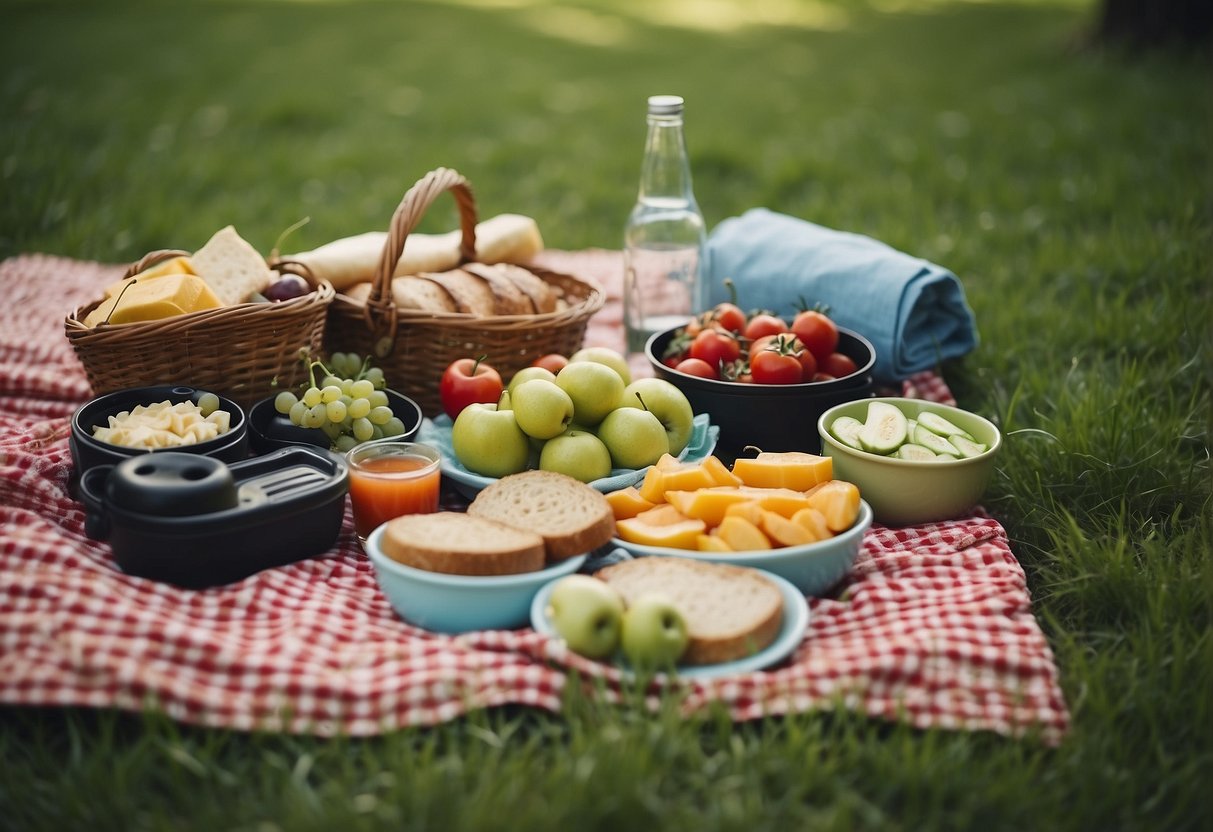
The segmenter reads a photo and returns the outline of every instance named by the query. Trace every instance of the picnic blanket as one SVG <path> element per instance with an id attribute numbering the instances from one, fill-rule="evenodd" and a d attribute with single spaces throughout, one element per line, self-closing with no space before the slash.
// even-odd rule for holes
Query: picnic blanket
<path id="1" fill-rule="evenodd" d="M 395 616 L 356 540 L 348 507 L 339 540 L 328 554 L 257 574 L 239 583 L 204 591 L 185 590 L 126 575 L 115 567 L 108 545 L 86 538 L 83 507 L 69 497 L 69 414 L 92 394 L 63 333 L 63 316 L 117 277 L 122 267 L 29 254 L 0 265 L 0 495 L 0 704 L 160 709 L 176 720 L 199 725 L 329 735 L 371 735 L 408 726 L 437 724 L 474 709 L 517 703 L 559 712 L 566 684 L 580 678 L 588 694 L 622 702 L 625 683 L 617 669 L 571 654 L 560 641 L 526 629 L 443 636 L 412 627 Z M 666 680 L 688 713 L 720 703 L 737 721 L 838 706 L 923 727 L 983 730 L 1059 743 L 1070 721 L 1052 654 L 1032 613 L 1025 576 L 998 521 L 980 513 L 964 520 L 906 528 L 872 527 L 850 577 L 834 596 L 812 599 L 807 636 L 787 661 L 765 671 L 704 680 Z M 599 280 L 609 301 L 591 323 L 587 342 L 620 347 L 619 252 L 545 252 L 544 265 Z M 942 379 L 928 372 L 909 379 L 902 392 L 947 402 L 952 397 Z"/>

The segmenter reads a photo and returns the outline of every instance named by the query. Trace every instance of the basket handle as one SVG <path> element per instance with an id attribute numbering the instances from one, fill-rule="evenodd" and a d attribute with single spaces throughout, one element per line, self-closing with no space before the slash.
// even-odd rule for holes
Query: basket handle
<path id="1" fill-rule="evenodd" d="M 128 267 L 122 279 L 132 277 L 163 261 L 180 256 L 190 256 L 189 252 L 181 250 L 157 250 L 149 253 L 139 260 Z"/>
<path id="2" fill-rule="evenodd" d="M 391 283 L 396 268 L 403 254 L 408 235 L 415 229 L 427 210 L 440 195 L 447 191 L 451 192 L 459 209 L 461 230 L 460 263 L 475 260 L 475 229 L 477 220 L 474 196 L 466 179 L 454 169 L 438 168 L 426 174 L 407 191 L 393 215 L 370 294 L 367 299 L 364 315 L 374 337 L 374 350 L 378 357 L 386 357 L 394 348 L 397 326 L 397 312 L 392 296 Z"/>

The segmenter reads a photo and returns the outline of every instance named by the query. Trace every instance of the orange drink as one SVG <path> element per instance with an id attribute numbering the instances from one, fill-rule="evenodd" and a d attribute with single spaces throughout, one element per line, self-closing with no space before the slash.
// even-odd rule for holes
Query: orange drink
<path id="1" fill-rule="evenodd" d="M 357 535 L 364 541 L 376 527 L 389 520 L 407 514 L 431 513 L 437 511 L 441 473 L 439 450 L 429 445 L 386 439 L 360 444 L 345 454 L 349 467 L 349 487 Z"/>

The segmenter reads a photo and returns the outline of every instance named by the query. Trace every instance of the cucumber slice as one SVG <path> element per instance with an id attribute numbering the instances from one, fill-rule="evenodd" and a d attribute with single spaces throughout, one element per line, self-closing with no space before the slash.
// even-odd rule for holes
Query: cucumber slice
<path id="1" fill-rule="evenodd" d="M 924 446 L 936 454 L 944 454 L 959 458 L 960 452 L 949 440 L 931 431 L 924 425 L 919 423 L 911 440 L 916 443 Z"/>
<path id="2" fill-rule="evenodd" d="M 868 408 L 867 418 L 859 434 L 859 439 L 864 450 L 879 454 L 890 454 L 907 440 L 907 419 L 903 412 L 895 406 L 884 402 L 871 402 Z"/>
<path id="3" fill-rule="evenodd" d="M 843 416 L 836 419 L 830 426 L 831 433 L 842 443 L 857 450 L 862 450 L 862 446 L 859 440 L 858 436 L 863 427 L 863 423 L 852 417 Z"/>
<path id="4" fill-rule="evenodd" d="M 949 437 L 956 435 L 963 436 L 971 441 L 975 438 L 947 419 L 929 411 L 919 413 L 918 423 L 932 432 L 940 436 Z"/>
<path id="5" fill-rule="evenodd" d="M 915 430 L 917 426 L 917 421 L 912 418 L 907 418 L 907 437 L 913 437 Z"/>
<path id="6" fill-rule="evenodd" d="M 894 456 L 901 459 L 915 461 L 933 461 L 938 458 L 936 454 L 925 446 L 913 443 L 905 443 L 898 448 Z"/>
<path id="7" fill-rule="evenodd" d="M 953 436 L 950 440 L 963 457 L 967 458 L 977 456 L 985 452 L 988 448 L 985 444 L 969 440 L 963 436 Z"/>

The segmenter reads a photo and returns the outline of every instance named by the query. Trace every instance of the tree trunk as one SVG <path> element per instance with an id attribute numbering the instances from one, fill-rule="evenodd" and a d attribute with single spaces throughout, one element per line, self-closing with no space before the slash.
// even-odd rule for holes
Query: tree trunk
<path id="1" fill-rule="evenodd" d="M 1213 0 L 1102 0 L 1098 20 L 1093 34 L 1095 42 L 1102 45 L 1126 47 L 1133 50 L 1161 48 L 1208 46 L 1213 40 Z"/>

